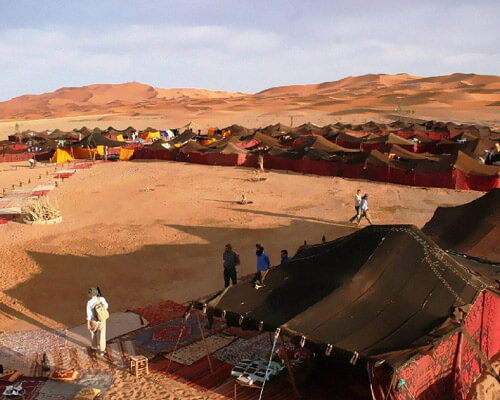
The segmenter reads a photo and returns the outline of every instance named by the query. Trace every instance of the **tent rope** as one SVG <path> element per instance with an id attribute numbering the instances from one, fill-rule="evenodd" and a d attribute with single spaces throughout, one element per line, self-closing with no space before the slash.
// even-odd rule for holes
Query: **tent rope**
<path id="1" fill-rule="evenodd" d="M 272 348 L 268 364 L 266 370 L 265 376 L 261 388 L 259 399 L 260 400 L 262 399 L 264 387 L 266 382 L 269 378 L 269 372 L 276 345 L 280 332 L 280 328 L 277 328 L 275 332 L 274 337 Z"/>

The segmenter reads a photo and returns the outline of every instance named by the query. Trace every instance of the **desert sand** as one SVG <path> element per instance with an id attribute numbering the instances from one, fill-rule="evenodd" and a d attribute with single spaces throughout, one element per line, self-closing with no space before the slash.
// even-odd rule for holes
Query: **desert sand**
<path id="1" fill-rule="evenodd" d="M 481 196 L 480 192 L 421 188 L 282 172 L 260 172 L 244 168 L 222 167 L 149 160 L 95 164 L 91 168 L 79 170 L 49 193 L 49 199 L 61 209 L 63 222 L 54 225 L 34 226 L 13 222 L 0 226 L 0 331 L 72 327 L 82 324 L 85 318 L 86 291 L 89 286 L 99 285 L 110 304 L 110 312 L 125 311 L 171 299 L 181 303 L 218 290 L 223 286 L 221 258 L 224 245 L 229 242 L 241 256 L 240 276 L 255 271 L 255 242 L 263 243 L 274 265 L 278 263 L 280 250 L 286 248 L 292 254 L 305 241 L 312 243 L 320 242 L 323 235 L 330 241 L 358 229 L 348 222 L 353 213 L 353 196 L 357 188 L 370 195 L 370 211 L 375 224 L 413 224 L 420 228 L 430 219 L 438 206 L 452 206 L 467 203 Z M 72 129 L 84 126 L 121 129 L 131 126 L 141 129 L 150 126 L 160 129 L 181 127 L 190 122 L 194 128 L 223 127 L 235 123 L 252 128 L 280 122 L 296 126 L 307 121 L 322 125 L 338 122 L 359 123 L 402 115 L 418 118 L 500 126 L 500 77 L 457 74 L 448 77 L 422 78 L 407 75 L 387 76 L 371 75 L 324 84 L 274 88 L 254 95 L 182 89 L 158 89 L 136 83 L 121 85 L 95 85 L 83 88 L 67 88 L 47 95 L 22 97 L 0 104 L 0 140 L 14 132 L 16 123 L 19 130 Z M 138 381 L 128 373 L 119 372 L 105 399 L 135 399 L 218 398 L 182 384 L 157 380 Z M 0 189 L 33 187 L 39 182 L 46 182 L 56 170 L 72 167 L 39 164 L 31 170 L 25 163 L 2 163 L 0 167 Z M 251 204 L 238 205 L 243 193 Z M 257 173 L 264 180 L 253 180 Z"/>
<path id="2" fill-rule="evenodd" d="M 169 298 L 181 303 L 222 288 L 221 256 L 225 243 L 230 242 L 241 255 L 240 274 L 247 275 L 255 270 L 255 242 L 263 243 L 273 262 L 278 263 L 279 251 L 284 248 L 293 253 L 306 239 L 308 243 L 319 242 L 324 234 L 329 241 L 351 232 L 356 228 L 347 222 L 353 213 L 352 196 L 358 187 L 370 194 L 370 206 L 374 222 L 380 224 L 413 224 L 421 228 L 438 206 L 462 204 L 481 196 L 479 192 L 416 188 L 334 178 L 272 172 L 260 173 L 266 180 L 258 182 L 250 180 L 257 172 L 246 168 L 212 167 L 181 163 L 156 161 L 134 161 L 111 163 L 97 163 L 89 169 L 80 170 L 50 193 L 49 198 L 60 206 L 63 223 L 46 226 L 31 226 L 12 222 L 1 226 L 0 253 L 2 302 L 4 309 L 0 319 L 2 330 L 19 329 L 27 324 L 72 327 L 82 323 L 84 316 L 82 309 L 88 286 L 99 285 L 109 299 L 112 312 L 141 307 Z M 12 165 L 4 164 L 0 180 L 0 187 L 8 188 L 21 182 L 36 184 L 39 176 L 55 170 L 54 166 L 45 167 L 40 164 L 33 170 L 20 165 L 14 172 Z M 238 205 L 243 192 L 252 204 Z"/>

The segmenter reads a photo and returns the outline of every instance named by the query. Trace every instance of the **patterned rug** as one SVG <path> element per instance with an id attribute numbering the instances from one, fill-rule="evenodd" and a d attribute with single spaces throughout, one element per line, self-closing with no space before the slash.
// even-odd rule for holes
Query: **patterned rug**
<path id="1" fill-rule="evenodd" d="M 64 347 L 67 342 L 67 330 L 63 329 L 41 330 L 37 330 L 14 332 L 5 332 L 0 334 L 0 346 L 3 346 L 15 352 L 26 354 L 37 352 L 45 348 L 48 349 L 56 347 Z"/>
<path id="2" fill-rule="evenodd" d="M 235 340 L 237 338 L 218 334 L 207 337 L 204 342 L 201 340 L 176 350 L 177 351 L 166 354 L 165 357 L 180 364 L 191 365 L 207 355 L 207 351 L 210 354 L 226 346 Z"/>
<path id="3" fill-rule="evenodd" d="M 206 356 L 197 362 L 189 366 L 182 365 L 168 360 L 160 360 L 151 364 L 151 370 L 161 374 L 165 374 L 168 378 L 180 381 L 190 386 L 200 389 L 210 390 L 219 385 L 230 377 L 230 372 L 234 365 L 212 358 L 210 360 L 213 372 L 210 369 L 210 365 Z"/>
<path id="4" fill-rule="evenodd" d="M 33 400 L 37 399 L 39 392 L 45 383 L 47 378 L 21 378 L 16 381 L 15 384 L 22 384 L 23 389 L 26 391 L 25 400 Z M 7 386 L 12 385 L 11 383 L 4 382 L 0 382 L 0 394 L 3 393 Z"/>
<path id="5" fill-rule="evenodd" d="M 79 379 L 75 381 L 69 382 L 53 381 L 49 380 L 42 386 L 36 399 L 37 400 L 68 400 L 73 399 L 78 392 L 83 388 L 96 388 L 101 389 L 102 393 L 107 392 L 113 383 L 114 374 L 110 371 L 82 371 Z"/>
<path id="6" fill-rule="evenodd" d="M 268 359 L 272 348 L 272 344 L 270 340 L 269 333 L 263 333 L 247 340 L 243 339 L 238 339 L 229 345 L 217 351 L 213 355 L 213 357 L 231 364 L 236 365 L 240 360 L 247 359 L 256 359 L 261 358 Z"/>
<path id="7" fill-rule="evenodd" d="M 160 303 L 143 308 L 138 308 L 131 311 L 138 314 L 152 325 L 157 325 L 170 320 L 181 317 L 184 313 L 186 309 L 186 306 L 175 302 L 171 300 L 167 300 Z"/>
<path id="8" fill-rule="evenodd" d="M 183 318 L 177 318 L 159 325 L 151 327 L 142 331 L 133 338 L 136 346 L 141 348 L 152 354 L 157 354 L 161 352 L 170 352 L 175 346 L 180 336 L 178 347 L 182 347 L 188 344 L 195 342 L 201 338 L 201 332 L 195 317 L 191 317 L 186 320 Z M 205 338 L 214 333 L 215 329 L 211 330 L 204 328 Z"/>

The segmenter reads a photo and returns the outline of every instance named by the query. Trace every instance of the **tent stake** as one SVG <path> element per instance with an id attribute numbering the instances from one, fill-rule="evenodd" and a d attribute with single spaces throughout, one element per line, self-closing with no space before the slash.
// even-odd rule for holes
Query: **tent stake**
<path id="1" fill-rule="evenodd" d="M 201 324 L 198 313 L 195 314 L 195 315 L 201 334 L 203 343 L 206 353 L 209 366 L 211 373 L 214 373 L 211 361 L 208 347 L 205 340 L 205 337 L 202 325 Z"/>
<path id="2" fill-rule="evenodd" d="M 285 343 L 283 338 L 281 334 L 279 336 L 280 344 L 282 348 L 284 357 L 284 359 L 290 378 L 291 383 L 295 393 L 296 394 L 298 399 L 301 399 L 301 396 L 296 385 L 295 379 L 289 360 L 288 355 L 285 348 Z"/>

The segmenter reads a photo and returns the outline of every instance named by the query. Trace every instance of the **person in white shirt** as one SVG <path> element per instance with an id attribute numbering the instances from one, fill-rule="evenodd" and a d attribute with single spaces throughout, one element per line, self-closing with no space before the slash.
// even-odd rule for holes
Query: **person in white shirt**
<path id="1" fill-rule="evenodd" d="M 368 204 L 367 202 L 368 198 L 368 194 L 365 194 L 362 198 L 361 203 L 359 208 L 360 212 L 359 212 L 357 220 L 357 224 L 359 225 L 362 217 L 365 217 L 372 226 L 372 222 L 370 216 L 368 212 Z"/>
<path id="2" fill-rule="evenodd" d="M 354 197 L 354 202 L 355 214 L 349 221 L 352 223 L 359 218 L 359 212 L 361 201 L 361 193 L 360 189 L 357 189 L 357 191 Z"/>
<path id="3" fill-rule="evenodd" d="M 89 299 L 86 306 L 87 322 L 87 328 L 90 332 L 91 336 L 91 349 L 94 351 L 98 351 L 98 354 L 102 356 L 105 354 L 106 344 L 106 321 L 98 321 L 94 308 L 96 304 L 100 301 L 108 310 L 109 306 L 105 298 L 101 296 L 99 288 L 90 287 L 88 291 L 88 295 Z"/>

